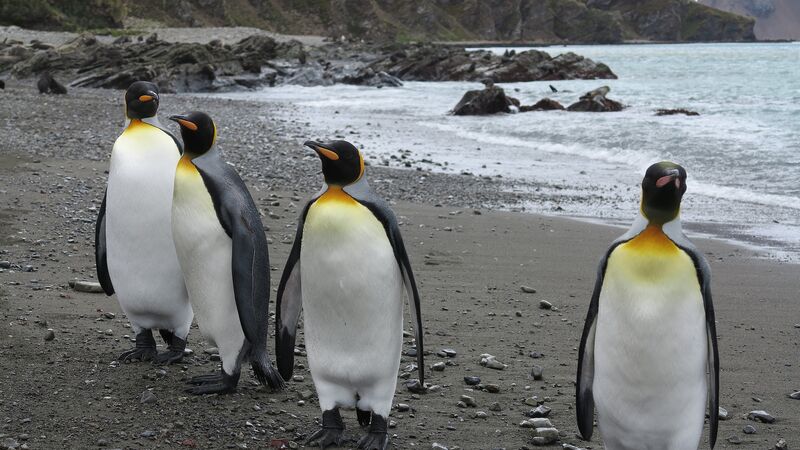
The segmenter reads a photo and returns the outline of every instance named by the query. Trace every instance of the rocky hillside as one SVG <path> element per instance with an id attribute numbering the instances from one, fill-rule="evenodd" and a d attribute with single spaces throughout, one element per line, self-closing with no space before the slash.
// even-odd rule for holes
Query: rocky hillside
<path id="1" fill-rule="evenodd" d="M 772 40 L 783 39 L 800 40 L 800 1 L 796 0 L 698 0 L 704 4 L 725 11 L 750 16 L 756 19 L 755 28 L 755 36 L 761 40 Z"/>
<path id="2" fill-rule="evenodd" d="M 411 2 L 403 0 L 173 0 L 4 0 L 0 5 L 0 25 L 13 24 L 26 27 L 57 29 L 112 28 L 141 24 L 176 26 L 252 26 L 288 34 L 313 34 L 329 36 L 401 41 L 424 40 L 469 41 L 526 41 L 612 43 L 629 40 L 676 41 L 737 41 L 754 39 L 753 20 L 707 7 L 690 0 L 423 0 Z"/>

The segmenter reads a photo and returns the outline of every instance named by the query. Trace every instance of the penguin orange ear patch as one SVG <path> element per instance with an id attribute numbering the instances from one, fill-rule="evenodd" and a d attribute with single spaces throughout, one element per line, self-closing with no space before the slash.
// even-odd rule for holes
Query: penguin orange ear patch
<path id="1" fill-rule="evenodd" d="M 148 102 L 153 100 L 154 98 L 153 96 L 147 95 L 141 95 L 139 98 L 140 101 L 144 103 L 144 102 Z"/>
<path id="2" fill-rule="evenodd" d="M 177 119 L 180 125 L 192 131 L 197 131 L 198 128 L 196 124 L 187 120 L 183 119 Z"/>
<path id="3" fill-rule="evenodd" d="M 327 158 L 331 160 L 339 160 L 339 155 L 335 152 L 325 148 L 321 147 L 317 147 L 317 151 L 321 154 Z"/>

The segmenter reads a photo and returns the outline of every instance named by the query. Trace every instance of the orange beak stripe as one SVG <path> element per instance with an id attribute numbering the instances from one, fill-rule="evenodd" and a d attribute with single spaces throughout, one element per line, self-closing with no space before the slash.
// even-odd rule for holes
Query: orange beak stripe
<path id="1" fill-rule="evenodd" d="M 148 102 L 153 100 L 154 98 L 153 96 L 147 95 L 141 95 L 138 99 L 142 102 Z"/>
<path id="2" fill-rule="evenodd" d="M 317 151 L 321 154 L 327 158 L 331 160 L 339 160 L 339 155 L 333 151 L 330 150 L 322 147 L 317 147 Z"/>
<path id="3" fill-rule="evenodd" d="M 198 128 L 196 124 L 192 122 L 182 119 L 177 119 L 180 125 L 192 131 L 197 131 Z"/>

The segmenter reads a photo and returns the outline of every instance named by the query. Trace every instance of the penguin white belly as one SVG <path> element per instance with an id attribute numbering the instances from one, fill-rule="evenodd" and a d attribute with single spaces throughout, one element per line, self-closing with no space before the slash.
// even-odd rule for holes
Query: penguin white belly
<path id="1" fill-rule="evenodd" d="M 116 141 L 111 155 L 106 204 L 106 237 L 108 252 L 108 270 L 121 306 L 137 333 L 142 329 L 155 328 L 173 330 L 177 336 L 186 339 L 192 319 L 192 312 L 172 239 L 171 222 L 171 209 L 175 168 L 180 156 L 172 138 L 152 125 L 134 121 Z"/>
<path id="2" fill-rule="evenodd" d="M 353 407 L 357 394 L 359 410 L 371 410 L 385 417 L 389 414 L 395 389 L 402 345 L 403 306 L 404 290 L 400 270 L 383 226 L 368 209 L 336 188 L 331 189 L 312 205 L 306 217 L 302 241 L 300 263 L 306 346 L 310 368 L 318 393 L 321 409 L 327 410 L 337 406 Z"/>
<path id="3" fill-rule="evenodd" d="M 188 157 L 184 156 L 176 169 L 172 222 L 175 245 L 189 295 L 201 333 L 218 348 L 226 373 L 233 374 L 236 370 L 236 362 L 244 342 L 244 334 L 240 322 L 233 289 L 232 260 L 232 241 L 221 225 L 215 212 L 212 199 L 199 173 Z"/>
<path id="4" fill-rule="evenodd" d="M 702 296 L 694 265 L 690 257 L 657 231 L 647 230 L 635 239 L 617 247 L 609 257 L 599 301 L 594 351 L 595 367 L 593 394 L 597 409 L 597 422 L 607 450 L 697 450 L 702 433 L 707 399 L 707 349 L 705 315 Z"/>

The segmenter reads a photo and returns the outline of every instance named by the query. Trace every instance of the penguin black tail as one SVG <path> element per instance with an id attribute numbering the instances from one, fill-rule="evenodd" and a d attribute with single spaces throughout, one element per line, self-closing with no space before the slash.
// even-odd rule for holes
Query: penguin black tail
<path id="1" fill-rule="evenodd" d="M 250 361 L 256 377 L 261 384 L 269 386 L 273 391 L 279 391 L 285 388 L 285 384 L 282 377 L 272 364 L 267 351 L 264 350 L 252 352 Z"/>

